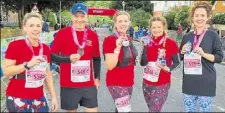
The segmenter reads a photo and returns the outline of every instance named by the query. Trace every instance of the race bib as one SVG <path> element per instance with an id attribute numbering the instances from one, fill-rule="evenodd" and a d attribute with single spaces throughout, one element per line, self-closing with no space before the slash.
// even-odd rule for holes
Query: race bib
<path id="1" fill-rule="evenodd" d="M 158 82 L 158 80 L 161 68 L 160 68 L 157 66 L 156 66 L 155 62 L 148 62 L 147 66 L 144 68 L 144 71 L 143 78 L 148 81 L 153 82 Z"/>
<path id="2" fill-rule="evenodd" d="M 184 72 L 185 74 L 196 75 L 202 75 L 202 69 L 201 56 L 195 53 L 191 52 L 190 54 L 185 54 L 184 57 Z"/>
<path id="3" fill-rule="evenodd" d="M 47 60 L 46 56 L 43 56 L 43 59 L 41 60 L 42 62 L 38 65 L 36 65 L 28 70 L 26 70 L 26 75 L 25 73 L 26 78 L 25 87 L 28 88 L 36 88 L 42 86 L 43 86 L 45 78 L 47 77 L 46 70 L 48 66 Z"/>
<path id="4" fill-rule="evenodd" d="M 126 96 L 119 98 L 116 99 L 115 102 L 116 107 L 119 113 L 120 112 L 130 112 L 131 110 L 130 95 L 126 95 Z"/>
<path id="5" fill-rule="evenodd" d="M 90 61 L 88 60 L 85 60 L 81 61 L 75 61 L 77 62 L 73 64 L 72 62 L 71 64 L 71 81 L 74 82 L 86 82 L 90 81 Z"/>
<path id="6" fill-rule="evenodd" d="M 36 67 L 32 68 L 28 70 L 26 70 L 26 80 L 25 87 L 28 88 L 36 88 L 42 86 L 44 83 L 44 81 L 46 77 L 46 68 L 41 68 Z"/>

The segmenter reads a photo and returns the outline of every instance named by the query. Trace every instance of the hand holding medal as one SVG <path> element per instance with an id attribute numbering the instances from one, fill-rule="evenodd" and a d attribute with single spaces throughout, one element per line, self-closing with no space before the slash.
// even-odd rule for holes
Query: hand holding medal
<path id="1" fill-rule="evenodd" d="M 118 38 L 116 41 L 116 46 L 117 48 L 121 48 L 122 46 L 122 42 L 123 42 L 122 38 Z"/>
<path id="2" fill-rule="evenodd" d="M 127 37 L 125 36 L 120 36 L 120 37 L 122 40 L 122 45 L 125 46 L 125 47 L 130 45 L 130 43 Z"/>
<path id="3" fill-rule="evenodd" d="M 205 53 L 201 47 L 196 47 L 198 48 L 195 48 L 194 52 L 202 56 L 204 56 Z"/>
<path id="4" fill-rule="evenodd" d="M 70 60 L 73 64 L 74 63 L 80 59 L 81 57 L 81 55 L 79 54 L 71 54 L 70 56 Z"/>
<path id="5" fill-rule="evenodd" d="M 35 56 L 28 62 L 27 66 L 30 67 L 32 67 L 36 65 L 39 65 L 41 63 L 42 57 L 40 56 Z"/>

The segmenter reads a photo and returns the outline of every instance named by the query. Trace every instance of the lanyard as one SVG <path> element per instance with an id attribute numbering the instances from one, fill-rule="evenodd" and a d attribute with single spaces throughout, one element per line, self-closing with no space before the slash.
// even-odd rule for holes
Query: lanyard
<path id="1" fill-rule="evenodd" d="M 166 37 L 165 36 L 158 42 L 160 43 L 156 43 L 152 38 L 153 37 L 149 35 L 145 36 L 150 39 L 148 43 L 150 46 L 153 46 L 153 44 L 156 45 L 161 45 L 163 42 L 163 48 L 165 48 L 166 41 Z"/>
<path id="2" fill-rule="evenodd" d="M 116 37 L 119 38 L 120 36 L 121 35 L 117 32 L 115 32 Z M 128 39 L 126 34 L 125 38 Z"/>
<path id="3" fill-rule="evenodd" d="M 194 40 L 193 49 L 197 48 L 197 46 L 198 48 L 200 44 L 203 39 L 204 36 L 207 30 L 206 28 L 200 35 L 197 41 L 197 31 L 194 32 Z"/>
<path id="4" fill-rule="evenodd" d="M 85 28 L 83 38 L 83 42 L 81 46 L 78 41 L 76 32 L 75 31 L 75 27 L 73 26 L 71 26 L 72 30 L 71 28 L 73 37 L 75 43 L 79 48 L 83 49 L 86 44 L 87 40 L 87 28 L 85 25 Z"/>
<path id="5" fill-rule="evenodd" d="M 33 56 L 35 55 L 34 52 L 31 42 L 27 39 L 29 38 L 25 38 L 25 41 L 27 45 L 32 52 Z M 39 39 L 39 44 L 41 48 L 40 47 L 39 54 L 40 55 L 42 56 L 43 54 L 43 45 L 40 41 Z"/>
<path id="6" fill-rule="evenodd" d="M 113 33 L 115 34 L 118 39 L 120 36 L 121 35 L 117 32 Z M 132 51 L 131 48 L 132 47 L 129 47 L 130 53 L 132 57 L 134 56 Z M 126 37 L 128 40 L 127 36 Z"/>

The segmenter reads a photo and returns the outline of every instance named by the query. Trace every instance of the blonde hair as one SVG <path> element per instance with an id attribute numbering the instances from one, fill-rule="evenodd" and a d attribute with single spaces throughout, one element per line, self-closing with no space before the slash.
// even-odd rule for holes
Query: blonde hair
<path id="1" fill-rule="evenodd" d="M 37 18 L 41 20 L 41 23 L 43 21 L 42 17 L 39 13 L 33 12 L 29 13 L 26 13 L 23 19 L 23 25 L 26 25 L 27 20 L 33 17 Z"/>
<path id="2" fill-rule="evenodd" d="M 164 32 L 167 36 L 168 26 L 167 22 L 165 18 L 161 16 L 154 16 L 156 17 L 152 17 L 149 21 L 149 28 L 151 28 L 152 24 L 152 22 L 157 21 L 163 22 L 162 23 L 162 24 L 164 28 Z"/>
<path id="3" fill-rule="evenodd" d="M 114 15 L 112 19 L 114 22 L 114 24 L 117 20 L 117 17 L 121 15 L 126 15 L 127 16 L 129 21 L 130 21 L 130 14 L 128 12 L 124 11 L 117 11 Z M 115 23 L 114 26 L 113 30 L 115 33 L 116 30 Z"/>
<path id="4" fill-rule="evenodd" d="M 130 14 L 128 12 L 124 11 L 119 11 L 115 13 L 113 17 L 113 21 L 116 22 L 117 21 L 117 17 L 121 15 L 126 15 L 130 21 Z"/>
<path id="5" fill-rule="evenodd" d="M 194 2 L 189 10 L 189 21 L 192 22 L 192 19 L 194 15 L 195 10 L 198 8 L 204 8 L 206 11 L 208 19 L 212 14 L 212 5 L 205 1 L 196 1 L 198 2 Z"/>

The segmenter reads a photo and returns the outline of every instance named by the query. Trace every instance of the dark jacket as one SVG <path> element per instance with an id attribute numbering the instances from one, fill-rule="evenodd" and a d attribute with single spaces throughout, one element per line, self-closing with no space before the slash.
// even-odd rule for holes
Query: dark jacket
<path id="1" fill-rule="evenodd" d="M 210 62 L 210 61 L 202 57 L 202 75 L 188 75 L 183 73 L 183 79 L 182 92 L 186 94 L 194 95 L 207 96 L 215 96 L 216 94 L 216 71 L 214 67 L 215 62 L 216 63 L 220 63 L 222 60 L 223 59 L 222 44 L 220 40 L 220 38 L 217 33 L 211 30 L 207 30 L 201 43 L 199 47 L 201 47 L 205 53 L 213 54 L 215 56 L 215 60 L 214 62 Z M 194 34 L 193 31 L 183 36 L 183 40 L 181 41 L 180 50 L 180 52 L 184 44 L 186 44 L 186 42 L 191 41 L 193 45 L 194 38 Z M 181 60 L 183 60 L 183 55 L 179 55 L 181 56 Z"/>

